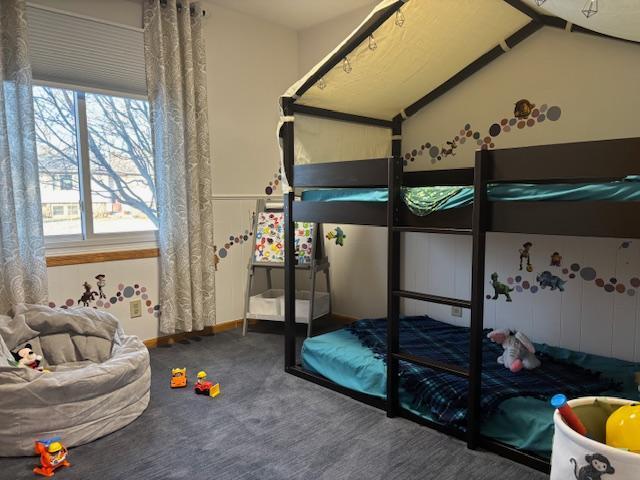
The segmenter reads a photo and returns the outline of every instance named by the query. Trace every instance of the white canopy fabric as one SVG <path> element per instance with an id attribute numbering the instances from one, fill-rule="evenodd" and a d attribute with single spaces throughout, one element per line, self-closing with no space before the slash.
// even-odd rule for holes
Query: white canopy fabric
<path id="1" fill-rule="evenodd" d="M 347 57 L 352 71 L 347 74 L 342 61 L 323 77 L 324 88 L 317 84 L 302 95 L 296 103 L 348 113 L 384 119 L 391 119 L 412 103 L 437 87 L 531 21 L 528 16 L 501 0 L 408 0 L 401 8 L 401 13 L 392 15 L 372 34 L 377 48 L 371 50 L 367 39 Z M 351 35 L 286 92 L 284 96 L 294 96 L 300 87 L 336 52 L 358 31 L 359 27 Z M 377 13 L 393 4 L 396 0 L 384 0 L 373 10 L 363 24 Z"/>

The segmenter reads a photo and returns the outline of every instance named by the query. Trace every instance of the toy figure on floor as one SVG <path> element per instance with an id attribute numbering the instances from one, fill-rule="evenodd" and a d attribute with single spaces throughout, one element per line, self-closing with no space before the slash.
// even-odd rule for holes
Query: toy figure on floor
<path id="1" fill-rule="evenodd" d="M 346 238 L 346 234 L 344 234 L 344 232 L 340 227 L 336 227 L 334 231 L 329 231 L 331 232 L 327 233 L 325 237 L 329 240 L 331 240 L 335 238 L 335 243 L 340 246 L 344 246 L 344 239 Z"/>
<path id="2" fill-rule="evenodd" d="M 39 440 L 35 442 L 35 452 L 40 455 L 41 466 L 33 468 L 33 473 L 49 477 L 54 476 L 56 470 L 61 467 L 69 467 L 72 465 L 67 461 L 68 451 L 62 444 L 60 437 L 55 437 L 45 440 Z"/>
<path id="3" fill-rule="evenodd" d="M 43 358 L 41 355 L 37 355 L 32 349 L 31 344 L 27 343 L 23 347 L 12 353 L 13 357 L 14 357 L 16 366 L 26 368 L 30 368 L 39 371 L 44 371 L 40 364 Z"/>
<path id="4" fill-rule="evenodd" d="M 532 242 L 525 242 L 522 247 L 519 251 L 520 256 L 519 257 L 520 262 L 519 265 L 519 270 L 523 270 L 523 260 L 526 260 L 526 269 L 529 273 L 533 271 L 533 267 L 530 261 L 530 250 L 532 246 Z"/>
<path id="5" fill-rule="evenodd" d="M 537 275 L 536 279 L 542 289 L 543 288 L 550 287 L 552 291 L 557 289 L 563 292 L 566 281 L 557 276 L 552 274 L 548 271 L 544 271 Z"/>
<path id="6" fill-rule="evenodd" d="M 535 348 L 527 336 L 520 332 L 513 332 L 509 330 L 493 330 L 486 336 L 493 342 L 502 345 L 505 353 L 497 358 L 497 362 L 503 365 L 514 373 L 519 372 L 523 368 L 527 370 L 531 370 L 540 366 L 541 362 L 535 355 Z"/>
<path id="7" fill-rule="evenodd" d="M 552 253 L 550 261 L 550 266 L 554 266 L 559 267 L 561 266 L 562 257 L 557 251 L 553 253 Z"/>
<path id="8" fill-rule="evenodd" d="M 81 297 L 77 302 L 80 306 L 81 302 L 85 307 L 88 307 L 90 302 L 94 301 L 94 300 L 98 293 L 92 290 L 92 286 L 86 281 L 82 284 L 85 290 Z"/>
<path id="9" fill-rule="evenodd" d="M 98 298 L 101 299 L 105 299 L 107 298 L 105 293 L 104 293 L 103 289 L 106 285 L 106 280 L 105 282 L 106 276 L 103 274 L 99 274 L 94 277 L 97 281 L 97 285 L 99 294 Z"/>
<path id="10" fill-rule="evenodd" d="M 490 282 L 494 289 L 494 295 L 491 299 L 497 300 L 500 294 L 505 295 L 507 302 L 512 302 L 510 295 L 513 289 L 502 283 L 498 279 L 498 275 L 495 271 L 491 276 L 491 282 Z"/>

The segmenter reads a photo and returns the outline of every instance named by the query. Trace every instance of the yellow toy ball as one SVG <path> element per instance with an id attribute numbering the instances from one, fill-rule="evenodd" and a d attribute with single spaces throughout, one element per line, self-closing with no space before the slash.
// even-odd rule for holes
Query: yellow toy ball
<path id="1" fill-rule="evenodd" d="M 614 448 L 624 449 L 633 452 L 640 453 L 640 403 L 622 406 L 609 416 L 606 426 L 606 444 Z"/>
<path id="2" fill-rule="evenodd" d="M 203 379 L 207 377 L 207 375 L 205 371 L 201 371 L 197 373 L 197 378 L 199 379 Z"/>

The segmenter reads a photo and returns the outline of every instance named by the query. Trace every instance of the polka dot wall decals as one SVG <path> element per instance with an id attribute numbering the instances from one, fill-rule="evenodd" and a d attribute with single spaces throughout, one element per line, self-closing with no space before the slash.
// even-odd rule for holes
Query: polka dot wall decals
<path id="1" fill-rule="evenodd" d="M 457 135 L 439 145 L 434 145 L 429 142 L 422 144 L 419 148 L 415 148 L 405 154 L 402 160 L 405 166 L 414 161 L 420 156 L 426 156 L 434 164 L 450 156 L 455 156 L 458 147 L 467 143 L 467 139 L 482 149 L 493 149 L 497 146 L 496 138 L 503 133 L 510 133 L 515 126 L 518 131 L 533 127 L 547 120 L 554 122 L 560 119 L 562 114 L 561 108 L 555 105 L 550 107 L 543 103 L 539 108 L 525 100 L 520 100 L 516 105 L 513 117 L 505 117 L 491 124 L 487 131 L 488 135 L 473 129 L 471 123 L 466 123 Z"/>
<path id="2" fill-rule="evenodd" d="M 222 259 L 226 258 L 229 254 L 229 250 L 235 245 L 242 244 L 246 242 L 254 234 L 247 229 L 243 232 L 236 235 L 229 235 L 229 241 L 225 243 L 223 247 L 214 246 L 214 265 L 217 271 L 218 265 Z"/>
<path id="3" fill-rule="evenodd" d="M 265 192 L 268 196 L 272 195 L 278 186 L 280 186 L 282 179 L 281 169 L 279 168 L 277 172 L 273 174 L 273 179 L 269 181 L 267 186 L 265 188 Z"/>

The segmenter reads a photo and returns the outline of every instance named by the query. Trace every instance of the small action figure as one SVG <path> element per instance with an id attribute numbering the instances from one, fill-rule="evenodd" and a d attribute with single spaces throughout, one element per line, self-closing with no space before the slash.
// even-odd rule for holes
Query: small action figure
<path id="1" fill-rule="evenodd" d="M 562 256 L 556 251 L 551 255 L 550 266 L 555 266 L 559 267 L 561 266 Z"/>
<path id="2" fill-rule="evenodd" d="M 107 298 L 105 293 L 104 293 L 103 289 L 106 285 L 106 280 L 105 282 L 106 276 L 103 274 L 99 274 L 94 277 L 97 281 L 97 285 L 99 294 L 99 299 L 105 299 Z"/>
<path id="3" fill-rule="evenodd" d="M 33 468 L 33 473 L 49 477 L 54 476 L 55 470 L 61 467 L 70 467 L 71 465 L 67 460 L 68 451 L 61 443 L 60 437 L 55 437 L 45 440 L 39 440 L 35 442 L 35 452 L 40 455 L 41 466 Z"/>
<path id="4" fill-rule="evenodd" d="M 519 249 L 520 258 L 519 270 L 523 270 L 523 260 L 526 260 L 526 269 L 529 273 L 533 271 L 533 267 L 530 261 L 530 250 L 532 246 L 532 242 L 525 242 L 522 247 L 524 248 Z"/>
<path id="5" fill-rule="evenodd" d="M 170 383 L 170 388 L 182 388 L 187 386 L 187 377 L 186 368 L 173 368 L 172 371 L 172 377 Z"/>
<path id="6" fill-rule="evenodd" d="M 490 282 L 494 289 L 494 296 L 491 298 L 496 301 L 501 294 L 505 296 L 507 302 L 513 302 L 509 294 L 514 290 L 507 285 L 500 282 L 498 278 L 499 278 L 498 274 L 495 271 L 491 276 L 491 282 Z"/>

